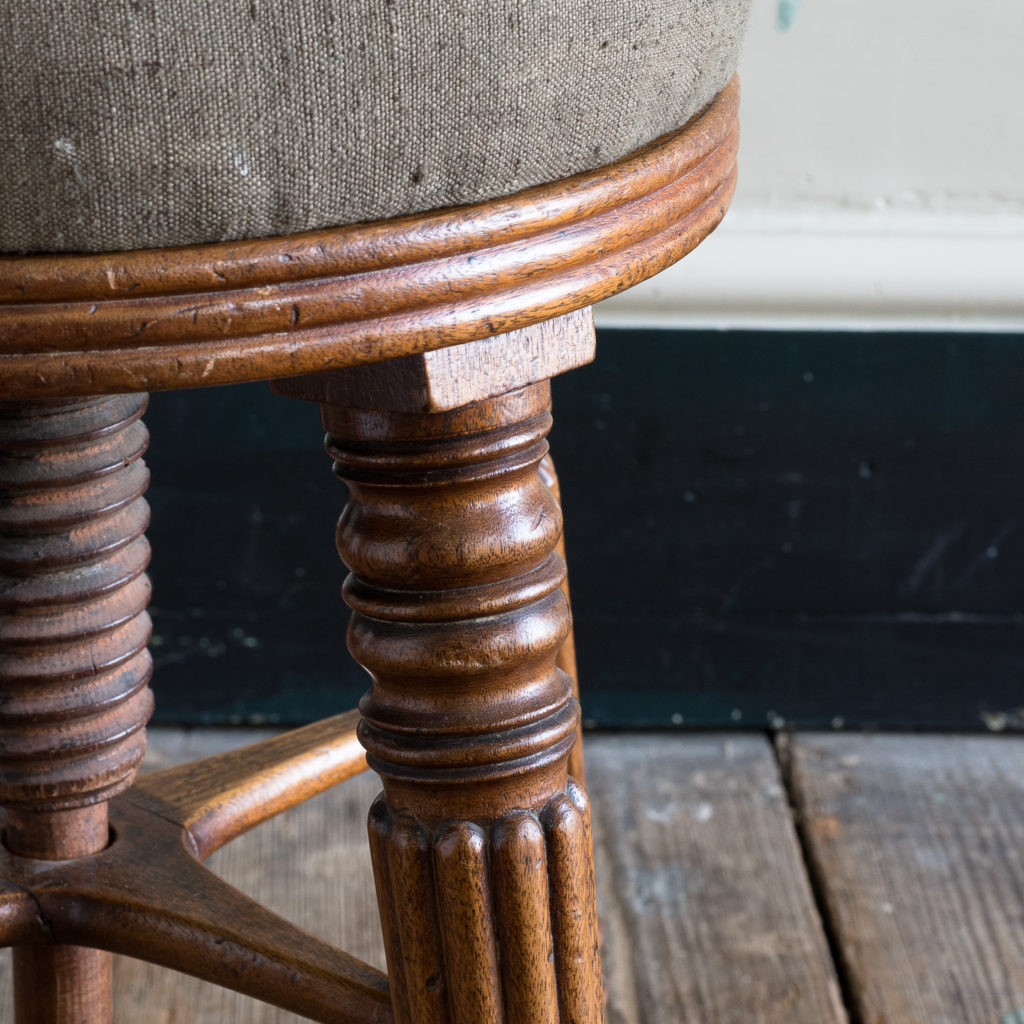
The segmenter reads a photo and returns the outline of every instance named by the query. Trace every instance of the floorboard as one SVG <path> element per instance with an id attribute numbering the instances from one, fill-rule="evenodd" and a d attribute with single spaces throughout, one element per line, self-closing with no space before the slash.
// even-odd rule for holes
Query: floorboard
<path id="1" fill-rule="evenodd" d="M 599 737 L 588 745 L 588 785 L 593 795 L 599 895 L 602 916 L 610 1024 L 839 1024 L 846 1019 L 774 757 L 767 740 L 755 735 L 623 735 Z"/>
<path id="2" fill-rule="evenodd" d="M 814 735 L 799 735 L 791 746 L 791 779 L 810 854 L 842 959 L 851 1001 L 862 1024 L 1024 1024 L 1024 738 L 998 737 Z"/>

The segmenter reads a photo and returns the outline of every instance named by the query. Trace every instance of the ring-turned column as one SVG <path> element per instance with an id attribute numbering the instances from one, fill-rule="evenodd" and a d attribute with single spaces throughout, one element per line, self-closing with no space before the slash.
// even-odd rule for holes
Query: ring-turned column
<path id="1" fill-rule="evenodd" d="M 583 788 L 567 778 L 566 765 L 580 712 L 568 677 L 556 668 L 555 657 L 569 629 L 569 611 L 560 587 L 566 568 L 554 549 L 561 529 L 560 509 L 537 469 L 547 450 L 549 388 L 546 382 L 447 412 L 421 414 L 323 407 L 329 452 L 351 495 L 336 532 L 340 555 L 352 571 L 343 592 L 353 610 L 348 646 L 374 680 L 363 702 L 360 735 L 385 790 L 370 812 L 371 848 L 398 1024 L 598 1024 L 603 1017 L 589 816 Z"/>
<path id="2" fill-rule="evenodd" d="M 147 396 L 138 394 L 96 399 L 0 403 L 0 805 L 7 811 L 3 842 L 12 855 L 35 860 L 69 860 L 97 853 L 109 844 L 107 800 L 130 785 L 145 748 L 145 725 L 151 712 L 148 598 L 148 546 L 143 533 L 150 517 L 143 495 L 149 476 L 141 457 L 148 441 L 141 419 Z M 111 1015 L 110 954 L 64 944 L 48 922 L 53 944 L 15 948 L 15 1024 L 108 1024 Z"/>

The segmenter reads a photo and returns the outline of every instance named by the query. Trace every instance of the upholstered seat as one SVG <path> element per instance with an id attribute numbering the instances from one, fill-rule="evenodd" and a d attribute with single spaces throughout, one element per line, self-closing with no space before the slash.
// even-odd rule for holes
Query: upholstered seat
<path id="1" fill-rule="evenodd" d="M 5 8 L 5 54 L 0 63 L 0 183 L 0 252 L 96 252 L 196 244 L 284 234 L 372 220 L 494 198 L 610 163 L 686 122 L 722 89 L 733 73 L 750 0 L 286 0 L 67 0 L 59 4 L 12 0 Z"/>

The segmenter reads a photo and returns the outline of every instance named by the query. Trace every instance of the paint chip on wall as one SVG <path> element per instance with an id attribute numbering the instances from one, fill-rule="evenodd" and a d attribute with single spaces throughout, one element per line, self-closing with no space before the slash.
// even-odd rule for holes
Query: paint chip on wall
<path id="1" fill-rule="evenodd" d="M 778 30 L 785 31 L 792 27 L 797 15 L 800 6 L 801 0 L 779 0 L 776 23 Z"/>

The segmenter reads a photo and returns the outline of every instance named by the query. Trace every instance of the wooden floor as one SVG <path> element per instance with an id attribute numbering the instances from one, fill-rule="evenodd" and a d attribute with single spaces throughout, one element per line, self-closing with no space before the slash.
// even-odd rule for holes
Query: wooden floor
<path id="1" fill-rule="evenodd" d="M 610 1024 L 1024 1024 L 1024 738 L 799 734 L 776 746 L 756 735 L 622 734 L 588 739 L 588 781 L 595 807 L 597 860 Z M 233 884 L 263 899 L 279 912 L 372 963 L 383 965 L 364 830 L 365 811 L 376 789 L 374 777 L 364 775 L 251 833 L 217 855 L 212 863 Z M 118 1024 L 283 1024 L 300 1018 L 132 960 L 117 961 Z M 250 734 L 153 731 L 150 763 L 159 766 L 256 738 Z M 10 1019 L 7 957 L 0 960 L 0 1020 Z"/>

